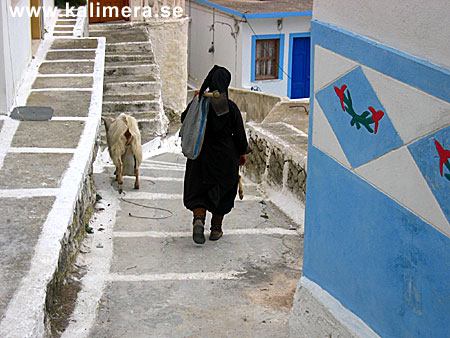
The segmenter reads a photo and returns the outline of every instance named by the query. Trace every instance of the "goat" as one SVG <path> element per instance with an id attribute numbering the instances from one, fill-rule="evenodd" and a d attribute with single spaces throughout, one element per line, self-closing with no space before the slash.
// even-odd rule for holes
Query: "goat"
<path id="1" fill-rule="evenodd" d="M 116 168 L 115 174 L 118 182 L 118 192 L 122 194 L 123 175 L 135 176 L 136 177 L 134 189 L 139 189 L 139 168 L 142 161 L 142 150 L 141 137 L 136 119 L 123 113 L 121 113 L 116 120 L 110 117 L 101 117 L 105 125 L 108 148 L 110 156 Z"/>

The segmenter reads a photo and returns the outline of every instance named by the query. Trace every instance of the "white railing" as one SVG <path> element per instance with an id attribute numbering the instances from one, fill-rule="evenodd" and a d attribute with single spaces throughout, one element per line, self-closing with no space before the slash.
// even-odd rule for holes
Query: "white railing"
<path id="1" fill-rule="evenodd" d="M 160 15 L 161 13 L 160 11 L 163 6 L 169 7 L 172 14 L 174 7 L 181 7 L 182 9 L 183 16 L 185 16 L 185 0 L 129 0 L 130 6 L 133 10 L 132 12 L 133 14 L 131 18 L 131 22 L 143 22 L 153 20 L 158 17 L 154 14 Z M 151 8 L 151 17 L 144 17 L 143 12 L 144 8 Z M 138 11 L 134 11 L 137 6 L 141 9 Z M 174 18 L 171 14 L 170 18 Z M 136 12 L 136 16 L 134 15 Z"/>

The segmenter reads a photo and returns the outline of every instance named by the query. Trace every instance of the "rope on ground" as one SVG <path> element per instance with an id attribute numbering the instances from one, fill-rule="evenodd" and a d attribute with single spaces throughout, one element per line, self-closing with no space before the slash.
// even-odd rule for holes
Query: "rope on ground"
<path id="1" fill-rule="evenodd" d="M 172 211 L 168 209 L 150 206 L 134 202 L 128 200 L 123 197 L 119 198 L 124 202 L 137 206 L 138 206 L 149 209 L 161 211 L 169 213 L 170 214 L 166 216 L 156 217 L 149 217 L 147 216 L 133 215 L 130 211 L 128 216 L 141 219 L 158 220 L 162 220 L 167 219 L 173 216 L 173 212 Z"/>

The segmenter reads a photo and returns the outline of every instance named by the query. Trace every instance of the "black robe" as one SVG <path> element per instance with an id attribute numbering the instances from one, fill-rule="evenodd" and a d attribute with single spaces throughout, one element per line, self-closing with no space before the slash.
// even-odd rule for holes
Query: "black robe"
<path id="1" fill-rule="evenodd" d="M 204 208 L 213 213 L 225 215 L 230 212 L 234 205 L 238 187 L 239 161 L 240 155 L 247 154 L 248 143 L 241 114 L 236 104 L 228 99 L 229 112 L 218 117 L 210 104 L 204 140 L 200 154 L 196 160 L 187 160 L 184 182 L 184 192 L 183 199 L 185 207 L 191 210 L 198 208 Z M 181 115 L 181 120 L 183 121 L 190 106 Z"/>

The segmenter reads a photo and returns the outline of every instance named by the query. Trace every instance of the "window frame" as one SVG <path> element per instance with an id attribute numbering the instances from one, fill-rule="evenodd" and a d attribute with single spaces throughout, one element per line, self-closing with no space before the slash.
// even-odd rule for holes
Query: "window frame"
<path id="1" fill-rule="evenodd" d="M 260 80 L 279 79 L 279 51 L 280 39 L 257 39 L 255 49 L 256 47 L 255 59 L 255 80 Z M 263 50 L 265 42 L 271 43 L 269 42 L 274 42 L 274 47 L 275 51 L 273 57 L 267 56 L 262 56 L 258 58 L 257 53 L 258 49 L 258 45 L 262 45 Z M 261 75 L 257 75 L 256 72 L 257 67 L 256 64 L 259 62 L 265 62 L 270 60 L 273 60 L 272 74 Z M 261 52 L 264 54 L 264 51 Z"/>
<path id="2" fill-rule="evenodd" d="M 269 34 L 265 35 L 252 35 L 251 61 L 250 59 L 251 65 L 250 82 L 272 81 L 276 81 L 283 80 L 284 55 L 285 43 L 285 34 Z M 270 40 L 275 39 L 279 40 L 278 45 L 278 65 L 277 69 L 278 73 L 278 78 L 269 77 L 271 78 L 259 78 L 261 77 L 256 78 L 256 42 L 260 40 Z"/>

